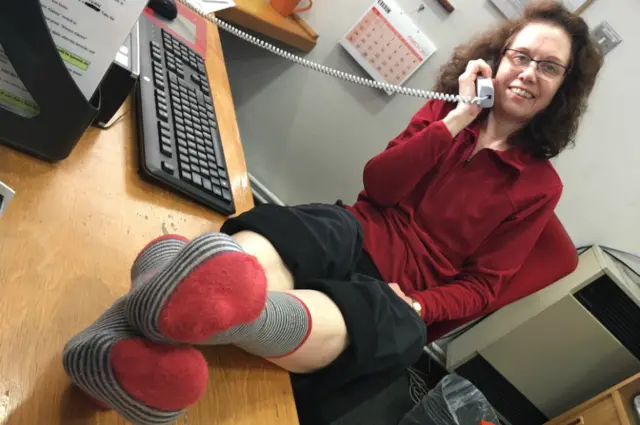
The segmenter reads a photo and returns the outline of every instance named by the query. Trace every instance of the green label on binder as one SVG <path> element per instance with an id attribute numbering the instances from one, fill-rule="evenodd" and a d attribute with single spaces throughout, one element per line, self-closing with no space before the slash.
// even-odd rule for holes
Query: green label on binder
<path id="1" fill-rule="evenodd" d="M 90 64 L 90 62 L 83 58 L 71 52 L 60 47 L 57 48 L 63 60 L 71 65 L 72 65 L 83 71 L 87 70 Z"/>
<path id="2" fill-rule="evenodd" d="M 26 113 L 32 116 L 39 114 L 39 106 L 32 102 L 28 101 L 13 94 L 0 89 L 0 103 L 17 109 Z"/>

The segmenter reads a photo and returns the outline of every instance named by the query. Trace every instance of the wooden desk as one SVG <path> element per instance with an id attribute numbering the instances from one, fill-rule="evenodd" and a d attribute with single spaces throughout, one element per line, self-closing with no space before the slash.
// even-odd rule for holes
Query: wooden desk
<path id="1" fill-rule="evenodd" d="M 0 179 L 16 190 L 16 195 L 0 222 L 0 423 L 6 425 L 106 425 L 125 424 L 124 420 L 113 412 L 97 412 L 78 390 L 72 387 L 62 368 L 61 352 L 68 339 L 95 320 L 115 299 L 129 290 L 129 269 L 138 251 L 152 238 L 170 232 L 194 237 L 203 232 L 217 230 L 224 218 L 210 211 L 138 178 L 134 108 L 130 99 L 123 107 L 129 114 L 109 131 L 89 129 L 69 159 L 57 164 L 48 164 L 0 146 Z M 268 424 L 299 424 L 288 374 L 267 362 L 230 347 L 213 347 L 202 350 L 211 365 L 208 392 L 180 423 L 195 425 Z M 253 204 L 229 86 L 217 30 L 210 24 L 208 31 L 207 65 L 238 213 L 250 209 Z"/>
<path id="2" fill-rule="evenodd" d="M 235 0 L 236 7 L 217 12 L 216 16 L 230 23 L 238 25 L 275 39 L 306 52 L 310 51 L 315 47 L 318 37 L 314 30 L 300 18 L 296 16 L 286 18 L 280 15 L 271 5 L 269 0 Z"/>
<path id="3" fill-rule="evenodd" d="M 640 394 L 640 374 L 636 374 L 628 379 L 563 414 L 547 423 L 546 425 L 640 425 L 640 418 L 634 409 L 634 398 Z"/>

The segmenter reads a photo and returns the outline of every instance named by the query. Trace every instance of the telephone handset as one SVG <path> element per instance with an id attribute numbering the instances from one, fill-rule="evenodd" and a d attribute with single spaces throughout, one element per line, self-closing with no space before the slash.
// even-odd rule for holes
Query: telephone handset
<path id="1" fill-rule="evenodd" d="M 409 88 L 390 84 L 356 76 L 308 60 L 288 52 L 243 31 L 213 16 L 208 15 L 199 7 L 193 4 L 188 0 L 178 0 L 185 6 L 203 18 L 213 23 L 222 29 L 246 41 L 302 66 L 318 72 L 357 84 L 370 87 L 389 92 L 394 92 L 409 96 L 430 99 L 444 100 L 448 102 L 477 104 L 484 108 L 492 108 L 494 101 L 492 79 L 478 77 L 477 82 L 477 97 L 463 96 Z"/>
<path id="2" fill-rule="evenodd" d="M 493 106 L 494 102 L 494 90 L 492 80 L 491 78 L 477 77 L 476 82 L 477 88 L 476 92 L 477 98 L 483 99 L 478 104 L 484 108 L 489 108 Z"/>

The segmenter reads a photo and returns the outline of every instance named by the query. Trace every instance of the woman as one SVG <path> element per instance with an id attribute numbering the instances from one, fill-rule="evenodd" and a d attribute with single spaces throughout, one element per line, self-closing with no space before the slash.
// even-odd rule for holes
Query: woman
<path id="1" fill-rule="evenodd" d="M 118 378 L 100 390 L 83 386 L 90 394 L 108 404 L 117 406 L 104 388 L 110 385 L 131 396 L 126 403 L 176 411 L 199 398 L 202 389 L 184 390 L 199 372 L 186 377 L 169 365 L 160 367 L 171 385 L 146 394 L 143 381 L 126 379 L 135 367 L 121 360 L 132 349 L 152 365 L 165 344 L 234 344 L 292 372 L 302 417 L 309 409 L 328 421 L 386 385 L 418 357 L 425 342 L 428 324 L 470 316 L 489 306 L 522 264 L 552 214 L 562 191 L 562 183 L 549 161 L 571 143 L 603 59 L 590 37 L 586 23 L 556 3 L 536 4 L 518 20 L 508 22 L 456 50 L 451 61 L 444 66 L 435 90 L 474 97 L 476 77 L 494 78 L 495 106 L 487 111 L 475 105 L 428 101 L 405 130 L 364 167 L 364 189 L 353 206 L 315 204 L 296 207 L 262 206 L 227 221 L 219 234 L 206 234 L 190 242 L 177 236 L 163 237 L 146 246 L 131 270 L 135 288 L 117 307 L 133 329 L 154 341 L 127 347 L 125 342 L 137 339 L 127 333 L 113 344 L 110 364 Z M 77 384 L 82 371 L 72 360 L 95 340 L 95 330 L 78 335 L 65 351 L 65 366 Z M 200 371 L 197 355 L 190 353 L 182 361 Z M 119 405 L 122 414 L 132 413 Z"/>

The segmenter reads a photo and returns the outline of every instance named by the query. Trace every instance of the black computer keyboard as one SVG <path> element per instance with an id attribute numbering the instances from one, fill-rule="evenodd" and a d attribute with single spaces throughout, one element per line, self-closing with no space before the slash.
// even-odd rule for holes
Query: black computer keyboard
<path id="1" fill-rule="evenodd" d="M 202 57 L 167 31 L 161 29 L 144 15 L 140 20 L 140 82 L 137 89 L 138 133 L 140 152 L 140 170 L 141 174 L 219 212 L 229 215 L 235 213 L 233 199 L 206 70 Z"/>

